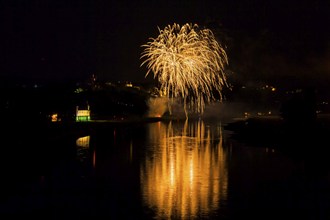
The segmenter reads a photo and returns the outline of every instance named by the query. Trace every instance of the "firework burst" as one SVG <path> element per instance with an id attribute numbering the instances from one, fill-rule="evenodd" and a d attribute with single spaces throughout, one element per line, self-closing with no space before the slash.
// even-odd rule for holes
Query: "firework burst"
<path id="1" fill-rule="evenodd" d="M 158 28 L 159 34 L 157 38 L 150 38 L 150 41 L 143 45 L 144 49 L 141 55 L 141 59 L 145 59 L 140 66 L 146 65 L 148 70 L 145 76 L 149 75 L 151 71 L 160 84 L 160 89 L 161 93 L 169 98 L 173 101 L 174 98 L 182 98 L 184 105 L 184 109 L 187 117 L 187 107 L 198 113 L 204 113 L 205 104 L 215 99 L 214 91 L 217 91 L 222 99 L 222 90 L 224 86 L 227 86 L 226 77 L 224 70 L 226 65 L 228 64 L 228 60 L 226 52 L 216 40 L 211 30 L 207 29 L 202 29 L 196 24 L 186 24 L 181 26 L 175 22 L 173 26 L 169 25 L 162 30 Z"/>

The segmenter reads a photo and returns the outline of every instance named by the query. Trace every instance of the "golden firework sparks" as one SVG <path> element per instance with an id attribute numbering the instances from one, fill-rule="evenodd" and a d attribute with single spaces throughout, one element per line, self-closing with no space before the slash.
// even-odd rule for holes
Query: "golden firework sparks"
<path id="1" fill-rule="evenodd" d="M 216 40 L 211 30 L 207 29 L 202 29 L 196 24 L 186 24 L 182 26 L 175 23 L 172 26 L 168 25 L 162 30 L 158 28 L 159 34 L 157 38 L 150 38 L 150 41 L 143 45 L 144 49 L 141 55 L 141 59 L 145 59 L 140 66 L 146 65 L 148 70 L 145 76 L 149 75 L 151 71 L 154 73 L 154 78 L 157 78 L 160 84 L 160 92 L 165 95 L 173 101 L 174 98 L 182 98 L 184 103 L 184 107 L 187 117 L 187 104 L 194 112 L 203 113 L 205 104 L 215 99 L 213 92 L 216 91 L 222 96 L 221 92 L 224 86 L 227 86 L 226 77 L 224 70 L 228 60 L 227 54 L 223 48 Z"/>

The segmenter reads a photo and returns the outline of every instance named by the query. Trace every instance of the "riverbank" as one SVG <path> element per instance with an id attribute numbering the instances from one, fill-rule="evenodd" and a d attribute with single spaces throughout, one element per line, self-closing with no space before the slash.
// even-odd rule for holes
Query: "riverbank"
<path id="1" fill-rule="evenodd" d="M 327 141 L 330 130 L 330 114 L 321 114 L 312 122 L 308 122 L 303 119 L 295 123 L 291 123 L 278 116 L 268 116 L 236 119 L 236 120 L 224 126 L 224 129 L 230 132 L 233 139 L 247 143 L 260 146 L 269 145 L 285 148 L 300 149 L 311 147 L 323 146 Z"/>

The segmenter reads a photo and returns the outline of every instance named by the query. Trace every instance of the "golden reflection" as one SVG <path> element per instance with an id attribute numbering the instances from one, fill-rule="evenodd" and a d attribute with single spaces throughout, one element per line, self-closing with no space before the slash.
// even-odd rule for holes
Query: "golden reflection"
<path id="1" fill-rule="evenodd" d="M 83 136 L 85 137 L 81 137 L 76 140 L 76 144 L 78 147 L 89 148 L 90 138 L 90 136 Z"/>
<path id="2" fill-rule="evenodd" d="M 226 162 L 227 153 L 222 146 L 222 139 L 221 126 L 214 128 L 205 125 L 203 121 L 193 122 L 186 121 L 184 124 L 175 124 L 171 122 L 167 124 L 160 122 L 149 125 L 149 139 L 151 143 L 147 152 L 146 159 L 141 165 L 141 183 L 143 198 L 146 205 L 154 210 L 158 218 L 194 218 L 201 214 L 206 215 L 211 214 L 212 211 L 217 210 L 221 202 L 227 200 L 227 188 L 228 182 Z"/>
<path id="3" fill-rule="evenodd" d="M 90 156 L 89 150 L 90 146 L 90 136 L 83 136 L 85 137 L 81 137 L 76 140 L 77 152 L 77 158 L 82 162 L 89 160 Z M 94 165 L 94 160 L 93 163 Z"/>

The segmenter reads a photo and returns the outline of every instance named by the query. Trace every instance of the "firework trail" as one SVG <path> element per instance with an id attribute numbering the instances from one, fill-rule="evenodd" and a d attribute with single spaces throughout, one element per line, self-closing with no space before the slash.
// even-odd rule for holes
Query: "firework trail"
<path id="1" fill-rule="evenodd" d="M 143 45 L 144 49 L 141 55 L 141 59 L 145 59 L 140 66 L 146 65 L 148 69 L 146 76 L 152 71 L 160 84 L 160 90 L 161 94 L 169 98 L 173 103 L 174 98 L 182 98 L 186 115 L 188 118 L 187 107 L 198 113 L 204 113 L 205 104 L 215 99 L 214 91 L 217 91 L 222 99 L 222 90 L 224 86 L 228 86 L 224 70 L 228 62 L 227 54 L 220 44 L 216 40 L 211 30 L 207 29 L 202 29 L 196 24 L 186 24 L 182 26 L 175 23 L 172 25 L 168 25 L 162 30 L 158 28 L 159 34 L 157 38 L 150 38 L 150 41 Z"/>

